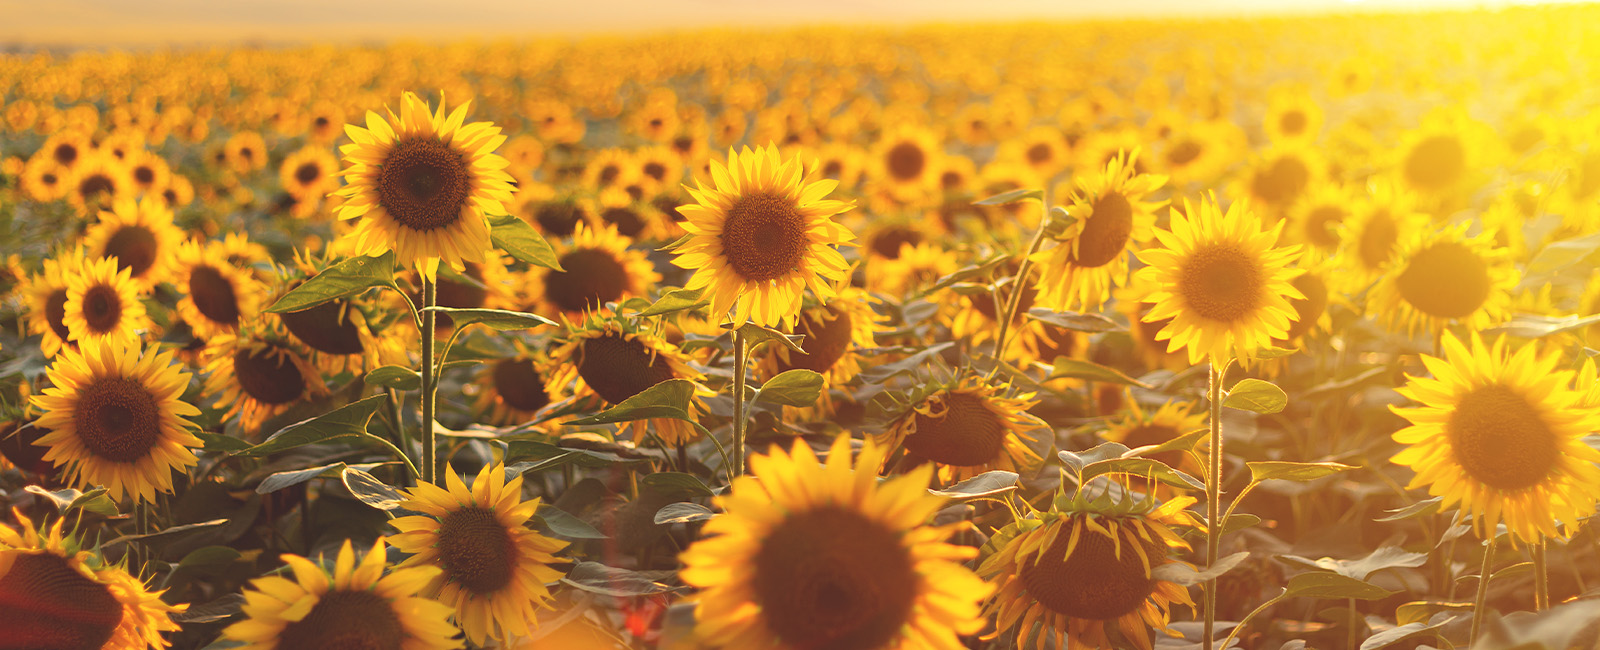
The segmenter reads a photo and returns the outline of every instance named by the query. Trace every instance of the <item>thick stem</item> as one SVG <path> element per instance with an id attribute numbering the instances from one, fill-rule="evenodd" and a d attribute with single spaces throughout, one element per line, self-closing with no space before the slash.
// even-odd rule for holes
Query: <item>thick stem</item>
<path id="1" fill-rule="evenodd" d="M 1353 650 L 1358 650 L 1359 646 L 1357 638 L 1357 625 L 1358 617 L 1356 609 L 1356 600 L 1350 597 L 1347 601 L 1347 647 Z"/>
<path id="2" fill-rule="evenodd" d="M 1209 426 L 1208 469 L 1205 476 L 1206 482 L 1207 534 L 1206 565 L 1207 569 L 1215 565 L 1219 555 L 1221 531 L 1223 523 L 1220 518 L 1223 443 L 1221 425 L 1221 398 L 1224 367 L 1213 361 L 1209 373 L 1208 390 Z M 1212 650 L 1213 636 L 1218 598 L 1216 577 L 1206 582 L 1204 615 L 1203 650 Z"/>
<path id="3" fill-rule="evenodd" d="M 434 341 L 436 325 L 436 313 L 425 309 L 436 305 L 436 283 L 422 279 L 424 310 L 422 316 L 422 360 L 423 366 L 421 374 L 422 428 L 420 439 L 422 448 L 422 456 L 420 466 L 422 481 L 432 484 L 437 484 L 436 434 L 433 426 L 435 414 L 437 383 L 434 364 Z"/>
<path id="4" fill-rule="evenodd" d="M 998 326 L 995 353 L 995 370 L 999 368 L 1000 360 L 1004 359 L 1009 342 L 1010 325 L 1016 318 L 1032 264 L 1031 258 L 1039 250 L 1044 240 L 1049 221 L 1048 204 L 1046 210 L 1027 250 L 1020 261 L 1017 273 L 1012 282 L 1003 317 Z"/>
<path id="5" fill-rule="evenodd" d="M 1491 535 L 1485 543 L 1484 555 L 1480 570 L 1479 577 L 1474 605 L 1469 646 L 1476 643 L 1481 630 L 1487 597 L 1488 587 L 1492 573 L 1494 556 L 1496 547 L 1496 540 L 1491 530 Z"/>
<path id="6" fill-rule="evenodd" d="M 1535 602 L 1534 607 L 1535 611 L 1543 611 L 1550 608 L 1550 600 L 1547 559 L 1547 539 L 1541 535 L 1537 541 L 1531 545 L 1531 549 L 1535 581 Z"/>
<path id="7" fill-rule="evenodd" d="M 733 417 L 732 465 L 729 469 L 729 481 L 744 474 L 745 464 L 745 447 L 746 425 L 745 406 L 746 374 L 748 362 L 748 344 L 742 327 L 734 330 L 734 348 Z"/>

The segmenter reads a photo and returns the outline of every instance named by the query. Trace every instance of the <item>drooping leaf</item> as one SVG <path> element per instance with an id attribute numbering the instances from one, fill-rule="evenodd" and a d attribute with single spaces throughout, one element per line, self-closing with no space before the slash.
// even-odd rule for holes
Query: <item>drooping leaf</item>
<path id="1" fill-rule="evenodd" d="M 243 556 L 240 552 L 230 547 L 214 545 L 199 548 L 189 553 L 177 564 L 176 569 L 198 570 L 227 565 Z"/>
<path id="2" fill-rule="evenodd" d="M 200 529 L 221 526 L 231 521 L 225 518 L 220 518 L 203 522 L 173 526 L 147 534 L 133 534 L 120 536 L 105 543 L 103 547 L 109 547 L 126 542 L 143 540 L 147 541 L 171 536 Z"/>
<path id="3" fill-rule="evenodd" d="M 644 476 L 639 479 L 640 487 L 647 487 L 666 497 L 687 497 L 691 498 L 713 496 L 713 491 L 695 475 L 679 472 L 656 472 Z"/>
<path id="4" fill-rule="evenodd" d="M 424 313 L 431 312 L 450 316 L 456 328 L 460 328 L 473 324 L 480 323 L 498 331 L 508 331 L 523 330 L 545 325 L 555 325 L 556 323 L 547 318 L 535 314 L 496 309 L 474 308 L 454 308 L 434 306 L 421 309 Z"/>
<path id="5" fill-rule="evenodd" d="M 363 503 L 374 508 L 387 511 L 397 509 L 406 498 L 396 489 L 364 471 L 353 467 L 345 467 L 341 472 L 341 480 L 353 495 Z"/>
<path id="6" fill-rule="evenodd" d="M 1391 514 L 1373 520 L 1380 522 L 1396 521 L 1432 515 L 1438 512 L 1443 497 L 1432 497 L 1399 509 L 1387 510 Z"/>
<path id="7" fill-rule="evenodd" d="M 561 580 L 566 584 L 585 591 L 620 598 L 670 592 L 673 588 L 659 582 L 647 574 L 608 566 L 592 562 L 580 562 Z"/>
<path id="8" fill-rule="evenodd" d="M 921 292 L 919 296 L 926 296 L 945 289 L 959 283 L 987 278 L 999 267 L 1010 260 L 1010 256 L 1005 254 L 997 254 L 983 261 L 960 269 L 940 278 L 931 286 Z"/>
<path id="9" fill-rule="evenodd" d="M 998 206 L 1028 200 L 1043 200 L 1043 189 L 1028 189 L 1024 188 L 1009 191 L 994 195 L 974 202 L 974 205 L 983 206 Z"/>
<path id="10" fill-rule="evenodd" d="M 341 478 L 347 465 L 343 461 L 305 469 L 278 472 L 268 476 L 256 487 L 257 494 L 265 494 L 317 479 Z M 395 460 L 390 462 L 362 463 L 348 466 L 367 472 L 379 466 L 394 464 Z"/>
<path id="11" fill-rule="evenodd" d="M 556 468 L 570 463 L 593 469 L 615 467 L 650 462 L 646 457 L 627 457 L 611 452 L 600 450 L 563 447 L 540 441 L 514 441 L 509 444 L 506 454 L 508 474 L 519 474 Z"/>
<path id="12" fill-rule="evenodd" d="M 685 379 L 669 379 L 649 388 L 600 413 L 568 422 L 572 426 L 586 426 L 658 418 L 689 420 L 689 409 L 694 389 L 693 383 Z"/>
<path id="13" fill-rule="evenodd" d="M 1312 569 L 1332 572 L 1359 580 L 1366 581 L 1374 572 L 1394 568 L 1409 568 L 1421 566 L 1427 561 L 1427 554 L 1406 551 L 1396 546 L 1383 546 L 1358 559 L 1344 560 L 1325 557 L 1315 560 L 1293 555 L 1282 555 L 1277 557 L 1289 563 Z"/>
<path id="14" fill-rule="evenodd" d="M 1286 596 L 1328 599 L 1341 599 L 1374 600 L 1383 598 L 1398 593 L 1346 575 L 1328 572 L 1308 572 L 1296 575 L 1288 580 Z"/>
<path id="15" fill-rule="evenodd" d="M 1229 391 L 1223 401 L 1223 406 L 1263 414 L 1271 414 L 1281 412 L 1287 405 L 1287 395 L 1281 388 L 1269 382 L 1252 378 L 1247 378 L 1239 382 Z"/>
<path id="16" fill-rule="evenodd" d="M 1397 623 L 1404 625 L 1414 623 L 1424 623 L 1432 619 L 1435 614 L 1446 611 L 1470 612 L 1474 606 L 1472 602 L 1414 601 L 1400 605 L 1396 611 Z"/>
<path id="17" fill-rule="evenodd" d="M 1149 389 L 1153 387 L 1116 369 L 1088 361 L 1070 358 L 1062 356 L 1055 359 L 1051 365 L 1051 369 L 1048 379 L 1075 378 L 1098 382 L 1112 383 L 1137 386 Z"/>
<path id="18" fill-rule="evenodd" d="M 1093 333 L 1119 329 L 1119 325 L 1114 321 L 1102 315 L 1093 313 L 1067 312 L 1055 312 L 1043 308 L 1036 307 L 1029 309 L 1027 314 L 1029 318 L 1057 327 L 1070 330 Z"/>
<path id="19" fill-rule="evenodd" d="M 1342 472 L 1358 469 L 1358 467 L 1331 462 L 1307 463 L 1280 461 L 1247 462 L 1253 481 L 1282 480 L 1301 482 L 1311 481 Z"/>
<path id="20" fill-rule="evenodd" d="M 1152 578 L 1159 580 L 1165 580 L 1186 587 L 1198 585 L 1227 573 L 1239 565 L 1251 554 L 1246 551 L 1241 551 L 1221 558 L 1211 567 L 1200 571 L 1178 562 L 1171 562 L 1152 569 Z"/>
<path id="21" fill-rule="evenodd" d="M 1019 477 L 1017 473 L 1003 470 L 992 470 L 972 477 L 942 490 L 928 490 L 931 494 L 959 501 L 969 499 L 991 496 L 1017 489 L 1017 484 Z"/>
<path id="22" fill-rule="evenodd" d="M 1090 463 L 1081 470 L 1082 481 L 1086 484 L 1092 479 L 1103 474 L 1125 474 L 1153 479 L 1160 483 L 1181 489 L 1203 490 L 1206 486 L 1196 478 L 1177 470 L 1154 458 L 1135 456 L 1098 461 Z"/>
<path id="23" fill-rule="evenodd" d="M 783 346 L 794 352 L 804 353 L 802 346 L 804 336 L 787 334 L 772 328 L 751 323 L 740 326 L 751 354 L 755 352 L 762 343 L 771 341 Z"/>
<path id="24" fill-rule="evenodd" d="M 223 620 L 240 612 L 245 601 L 243 595 L 238 593 L 232 593 L 202 604 L 189 606 L 185 611 L 171 614 L 171 621 L 178 623 L 209 623 Z M 206 648 L 219 647 L 214 644 Z"/>
<path id="25" fill-rule="evenodd" d="M 560 509 L 548 504 L 541 504 L 536 511 L 536 516 L 543 521 L 546 527 L 555 535 L 569 539 L 604 539 L 608 537 L 603 534 L 584 521 Z"/>
<path id="26" fill-rule="evenodd" d="M 1087 465 L 1105 460 L 1121 458 L 1127 455 L 1130 450 L 1126 446 L 1116 442 L 1106 442 L 1087 450 L 1076 452 L 1065 450 L 1059 451 L 1057 455 L 1064 465 L 1075 474 L 1081 473 Z"/>
<path id="27" fill-rule="evenodd" d="M 825 381 L 823 375 L 808 369 L 792 369 L 781 373 L 766 382 L 755 393 L 751 403 L 764 401 L 794 407 L 808 407 L 814 405 L 821 394 Z"/>
<path id="28" fill-rule="evenodd" d="M 108 497 L 106 488 L 94 488 L 85 493 L 73 488 L 51 491 L 37 485 L 29 485 L 24 488 L 27 492 L 44 497 L 55 505 L 59 513 L 65 515 L 77 507 L 103 516 L 112 517 L 120 513 L 115 502 Z"/>
<path id="29" fill-rule="evenodd" d="M 564 272 L 552 247 L 541 235 L 522 219 L 512 215 L 497 215 L 489 217 L 491 242 L 497 247 L 513 256 L 517 260 L 533 265 Z"/>
<path id="30" fill-rule="evenodd" d="M 351 257 L 322 271 L 285 295 L 264 311 L 271 313 L 281 313 L 301 311 L 332 301 L 356 296 L 373 287 L 382 286 L 394 288 L 394 255 L 392 251 L 376 257 Z"/>
<path id="31" fill-rule="evenodd" d="M 703 289 L 690 290 L 686 289 L 676 289 L 666 293 L 638 314 L 642 317 L 657 316 L 675 312 L 694 309 L 709 304 L 709 300 L 702 300 Z"/>
<path id="32" fill-rule="evenodd" d="M 947 341 L 929 347 L 906 358 L 896 362 L 864 369 L 858 376 L 867 383 L 872 384 L 882 383 L 895 376 L 914 372 L 919 368 L 955 345 L 954 341 Z"/>
<path id="33" fill-rule="evenodd" d="M 369 372 L 364 376 L 364 381 L 367 385 L 404 391 L 419 390 L 421 385 L 421 375 L 415 370 L 408 367 L 392 365 L 377 367 Z"/>
<path id="34" fill-rule="evenodd" d="M 376 412 L 387 400 L 387 395 L 373 395 L 320 416 L 302 421 L 283 428 L 258 445 L 236 452 L 235 455 L 247 457 L 259 457 L 306 445 L 321 443 L 340 438 L 360 436 L 366 432 L 368 425 Z"/>
<path id="35" fill-rule="evenodd" d="M 663 525 L 679 523 L 685 523 L 708 520 L 719 515 L 707 507 L 691 502 L 670 503 L 659 510 L 654 517 L 654 524 Z"/>

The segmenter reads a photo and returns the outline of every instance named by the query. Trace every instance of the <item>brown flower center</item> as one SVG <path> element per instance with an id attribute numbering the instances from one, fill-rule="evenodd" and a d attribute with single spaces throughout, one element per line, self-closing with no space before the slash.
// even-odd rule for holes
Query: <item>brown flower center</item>
<path id="1" fill-rule="evenodd" d="M 604 222 L 615 226 L 619 234 L 629 237 L 636 237 L 646 227 L 646 222 L 634 209 L 624 206 L 607 208 L 601 214 L 601 218 Z"/>
<path id="2" fill-rule="evenodd" d="M 1465 318 L 1483 306 L 1491 293 L 1491 281 L 1487 262 L 1466 245 L 1458 242 L 1444 241 L 1432 245 L 1417 252 L 1397 278 L 1397 286 L 1402 297 L 1414 307 L 1427 315 L 1440 318 Z"/>
<path id="3" fill-rule="evenodd" d="M 872 239 L 871 246 L 873 252 L 887 259 L 899 259 L 901 246 L 907 244 L 915 246 L 924 240 L 922 233 L 912 228 L 903 226 L 896 226 L 882 230 Z"/>
<path id="4" fill-rule="evenodd" d="M 610 404 L 617 404 L 661 382 L 675 378 L 665 354 L 654 354 L 638 339 L 628 339 L 619 333 L 608 332 L 600 336 L 584 340 L 579 349 L 578 371 L 586 384 Z"/>
<path id="5" fill-rule="evenodd" d="M 1329 291 L 1327 285 L 1319 275 L 1307 273 L 1296 277 L 1291 284 L 1305 295 L 1304 299 L 1291 298 L 1290 303 L 1297 313 L 1297 319 L 1290 324 L 1285 340 L 1293 341 L 1310 332 L 1328 306 Z"/>
<path id="6" fill-rule="evenodd" d="M 621 298 L 629 288 L 630 280 L 625 266 L 606 250 L 584 248 L 572 251 L 561 257 L 560 264 L 566 271 L 550 271 L 545 277 L 545 293 L 548 299 L 564 311 L 579 312 L 598 307 Z"/>
<path id="7" fill-rule="evenodd" d="M 146 165 L 141 165 L 134 168 L 132 174 L 136 182 L 142 186 L 149 186 L 155 181 L 155 171 L 150 167 Z"/>
<path id="8" fill-rule="evenodd" d="M 1170 165 L 1180 167 L 1193 161 L 1199 157 L 1203 151 L 1202 145 L 1191 139 L 1185 139 L 1177 142 L 1166 150 L 1166 160 Z"/>
<path id="9" fill-rule="evenodd" d="M 52 156 L 59 164 L 69 167 L 79 158 L 79 152 L 78 147 L 70 143 L 62 143 L 57 145 L 52 152 Z"/>
<path id="10" fill-rule="evenodd" d="M 853 510 L 830 504 L 790 514 L 761 540 L 755 559 L 753 590 L 768 630 L 790 648 L 814 650 L 869 650 L 883 647 L 896 638 L 912 614 L 920 582 L 912 558 L 902 541 L 900 533 Z"/>
<path id="11" fill-rule="evenodd" d="M 505 404 L 515 409 L 530 412 L 537 411 L 550 403 L 550 397 L 546 391 L 544 379 L 540 376 L 531 360 L 524 358 L 507 358 L 496 363 L 492 372 L 493 385 Z"/>
<path id="12" fill-rule="evenodd" d="M 468 206 L 468 199 L 471 194 L 472 174 L 462 154 L 437 138 L 419 137 L 402 140 L 394 143 L 380 167 L 377 181 L 378 203 L 400 224 L 413 230 L 426 232 L 453 225 Z"/>
<path id="13" fill-rule="evenodd" d="M 281 320 L 293 335 L 316 351 L 336 355 L 350 355 L 362 353 L 365 349 L 357 326 L 346 310 L 354 308 L 345 301 L 332 301 L 302 311 L 279 314 Z"/>
<path id="14" fill-rule="evenodd" d="M 1306 187 L 1310 179 L 1310 170 L 1305 162 L 1294 156 L 1285 155 L 1277 158 L 1264 168 L 1257 171 L 1252 179 L 1252 192 L 1265 202 L 1277 205 L 1286 205 L 1292 203 Z"/>
<path id="15" fill-rule="evenodd" d="M 1091 205 L 1092 212 L 1086 219 L 1085 226 L 1077 240 L 1074 264 L 1081 267 L 1101 267 L 1123 257 L 1133 226 L 1133 206 L 1121 192 L 1110 192 L 1095 199 Z"/>
<path id="16" fill-rule="evenodd" d="M 807 252 L 809 242 L 806 232 L 806 220 L 792 199 L 765 193 L 756 193 L 739 197 L 728 210 L 721 237 L 724 255 L 735 272 L 746 280 L 764 282 L 785 276 L 798 267 Z"/>
<path id="17" fill-rule="evenodd" d="M 289 623 L 282 631 L 277 641 L 278 647 L 308 650 L 401 650 L 406 639 L 402 621 L 387 599 L 370 590 L 336 590 L 325 593 L 303 620 Z"/>
<path id="18" fill-rule="evenodd" d="M 967 467 L 991 463 L 1000 457 L 1008 430 L 1001 416 L 988 408 L 985 398 L 971 393 L 955 392 L 946 394 L 943 399 L 945 412 L 937 418 L 915 412 L 915 432 L 904 439 L 906 449 L 920 457 L 942 464 Z"/>
<path id="19" fill-rule="evenodd" d="M 789 352 L 788 362 L 779 362 L 779 370 L 806 369 L 825 374 L 849 349 L 852 338 L 852 317 L 850 313 L 830 306 L 805 310 L 798 322 L 795 333 L 803 336 L 802 347 L 807 351 L 803 353 Z"/>
<path id="20" fill-rule="evenodd" d="M 119 228 L 107 241 L 103 254 L 107 257 L 115 257 L 118 261 L 119 269 L 131 269 L 131 275 L 136 278 L 141 277 L 148 271 L 155 261 L 159 252 L 159 241 L 154 233 L 148 227 L 141 225 L 129 225 Z"/>
<path id="21" fill-rule="evenodd" d="M 1263 269 L 1249 254 L 1231 241 L 1206 244 L 1190 253 L 1189 258 L 1181 264 L 1178 291 L 1183 298 L 1187 307 L 1203 318 L 1230 324 L 1252 315 L 1261 303 L 1265 279 Z"/>
<path id="22" fill-rule="evenodd" d="M 1279 123 L 1280 130 L 1287 135 L 1292 136 L 1300 135 L 1308 127 L 1308 118 L 1306 114 L 1299 110 L 1292 110 L 1280 116 Z"/>
<path id="23" fill-rule="evenodd" d="M 488 594 L 504 588 L 511 580 L 516 561 L 515 543 L 504 526 L 497 519 L 493 510 L 469 505 L 452 511 L 443 518 L 439 526 L 437 547 L 440 562 L 447 577 L 475 594 Z"/>
<path id="24" fill-rule="evenodd" d="M 1561 456 L 1555 434 L 1525 398 L 1504 385 L 1488 385 L 1473 390 L 1460 398 L 1445 427 L 1456 460 L 1471 478 L 1498 490 L 1514 491 L 1540 484 L 1556 470 Z"/>
<path id="25" fill-rule="evenodd" d="M 898 143 L 886 153 L 886 165 L 891 176 L 897 181 L 908 182 L 921 178 L 927 166 L 927 153 L 917 144 L 909 141 Z"/>
<path id="26" fill-rule="evenodd" d="M 241 311 L 232 281 L 217 269 L 209 265 L 198 265 L 191 270 L 189 286 L 190 298 L 199 312 L 208 319 L 214 322 L 230 326 L 238 325 L 241 317 Z"/>
<path id="27" fill-rule="evenodd" d="M 1053 157 L 1053 150 L 1048 144 L 1040 142 L 1033 145 L 1026 150 L 1026 157 L 1029 162 L 1034 165 L 1041 165 L 1051 161 Z"/>
<path id="28" fill-rule="evenodd" d="M 1386 209 L 1380 208 L 1369 217 L 1359 236 L 1358 249 L 1359 256 L 1364 266 L 1370 270 L 1378 270 L 1390 260 L 1393 255 L 1396 242 L 1400 234 L 1398 224 Z"/>
<path id="29" fill-rule="evenodd" d="M 123 308 L 121 297 L 113 287 L 102 284 L 88 288 L 82 299 L 82 314 L 91 332 L 100 335 L 113 331 L 119 323 Z"/>
<path id="30" fill-rule="evenodd" d="M 577 225 L 582 218 L 582 213 L 577 205 L 565 202 L 553 201 L 540 204 L 534 215 L 534 219 L 543 231 L 553 236 L 564 237 L 572 235 Z"/>
<path id="31" fill-rule="evenodd" d="M 306 387 L 306 381 L 299 368 L 291 359 L 288 352 L 270 346 L 256 350 L 240 349 L 233 354 L 235 377 L 244 392 L 257 401 L 269 405 L 286 404 L 301 397 Z"/>
<path id="32" fill-rule="evenodd" d="M 73 420 L 77 436 L 90 453 L 100 458 L 119 463 L 131 463 L 146 457 L 161 437 L 161 410 L 150 390 L 135 379 L 123 377 L 100 377 L 80 390 Z"/>
<path id="33" fill-rule="evenodd" d="M 47 298 L 45 311 L 46 319 L 53 333 L 63 342 L 71 340 L 70 331 L 65 324 L 64 318 L 66 313 L 65 307 L 68 297 L 66 289 L 57 289 Z"/>
<path id="34" fill-rule="evenodd" d="M 1344 208 L 1338 205 L 1318 205 L 1306 213 L 1306 221 L 1305 228 L 1306 240 L 1318 248 L 1331 249 L 1339 246 L 1339 234 L 1335 231 L 1335 227 L 1344 222 L 1345 214 Z"/>
<path id="35" fill-rule="evenodd" d="M 294 178 L 303 185 L 309 185 L 320 178 L 322 174 L 320 165 L 314 162 L 306 162 L 297 167 L 294 173 Z"/>
<path id="36" fill-rule="evenodd" d="M 1134 612 L 1144 606 L 1157 584 L 1147 573 L 1131 542 L 1124 537 L 1119 556 L 1113 540 L 1095 530 L 1084 529 L 1071 555 L 1067 556 L 1066 551 L 1070 538 L 1070 530 L 1061 531 L 1049 548 L 1036 555 L 1033 563 L 1024 562 L 1019 573 L 1028 593 L 1048 609 L 1073 618 L 1091 620 L 1109 620 Z M 1153 543 L 1143 545 L 1153 567 L 1165 562 L 1166 549 Z M 1080 522 L 1068 520 L 1054 525 L 1083 526 Z"/>
<path id="37" fill-rule="evenodd" d="M 52 553 L 26 553 L 14 551 L 4 551 L 12 556 L 11 567 L 0 578 L 0 630 L 5 630 L 3 647 L 24 650 L 99 650 L 110 640 L 123 615 L 122 607 L 106 586 L 83 575 L 71 567 L 65 559 Z"/>
<path id="38" fill-rule="evenodd" d="M 1447 188 L 1461 178 L 1466 172 L 1466 150 L 1460 139 L 1453 135 L 1434 135 L 1420 141 L 1408 152 L 1403 163 L 1403 172 L 1407 180 L 1417 187 L 1427 190 L 1438 190 Z"/>
<path id="39" fill-rule="evenodd" d="M 80 182 L 78 189 L 79 194 L 86 203 L 93 203 L 108 195 L 114 194 L 116 190 L 115 182 L 108 176 L 102 173 L 96 173 L 85 176 Z"/>

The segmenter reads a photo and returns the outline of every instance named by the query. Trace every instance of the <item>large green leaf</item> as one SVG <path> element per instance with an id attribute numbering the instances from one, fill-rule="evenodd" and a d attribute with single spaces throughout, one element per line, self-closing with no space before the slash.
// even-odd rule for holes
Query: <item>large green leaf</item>
<path id="1" fill-rule="evenodd" d="M 375 286 L 385 286 L 394 288 L 394 254 L 391 250 L 378 257 L 352 257 L 322 271 L 285 295 L 264 311 L 274 313 L 297 312 L 336 300 L 354 297 Z"/>
<path id="2" fill-rule="evenodd" d="M 928 490 L 931 494 L 956 500 L 963 500 L 991 496 L 1017 489 L 1018 473 L 1001 470 L 992 470 L 978 475 L 941 490 Z"/>
<path id="3" fill-rule="evenodd" d="M 561 581 L 571 586 L 586 591 L 618 598 L 648 595 L 675 591 L 674 588 L 660 582 L 651 574 L 612 567 L 592 562 L 579 562 Z"/>
<path id="4" fill-rule="evenodd" d="M 1043 190 L 1022 188 L 1005 192 L 975 201 L 973 205 L 986 206 L 998 206 L 1028 200 L 1043 200 Z"/>
<path id="5" fill-rule="evenodd" d="M 1064 329 L 1093 333 L 1114 330 L 1119 328 L 1116 322 L 1100 314 L 1072 312 L 1055 312 L 1044 308 L 1034 307 L 1028 311 L 1027 316 L 1032 319 Z"/>
<path id="6" fill-rule="evenodd" d="M 678 472 L 656 472 L 644 476 L 639 479 L 640 487 L 647 487 L 663 496 L 671 498 L 689 498 L 708 497 L 713 495 L 713 491 L 698 478 L 690 474 Z"/>
<path id="7" fill-rule="evenodd" d="M 669 379 L 638 393 L 612 408 L 589 417 L 572 420 L 566 424 L 573 426 L 586 426 L 658 418 L 689 420 L 689 408 L 695 385 L 687 379 Z"/>
<path id="8" fill-rule="evenodd" d="M 1287 405 L 1287 395 L 1282 389 L 1272 383 L 1252 378 L 1239 381 L 1229 392 L 1223 401 L 1223 406 L 1263 414 L 1271 414 L 1281 412 Z"/>
<path id="9" fill-rule="evenodd" d="M 592 526 L 567 512 L 548 504 L 542 504 L 537 508 L 536 516 L 543 521 L 547 529 L 555 535 L 569 539 L 604 539 L 608 537 L 597 530 Z"/>
<path id="10" fill-rule="evenodd" d="M 260 444 L 235 453 L 235 455 L 247 457 L 259 457 L 306 445 L 321 443 L 340 438 L 361 436 L 366 433 L 367 427 L 376 412 L 387 400 L 387 395 L 373 395 L 320 416 L 289 425 L 275 433 Z"/>
<path id="11" fill-rule="evenodd" d="M 1048 379 L 1069 378 L 1076 378 L 1099 382 L 1139 386 L 1148 389 L 1153 387 L 1118 370 L 1092 362 L 1064 357 L 1056 357 L 1051 366 L 1051 370 Z"/>
<path id="12" fill-rule="evenodd" d="M 774 341 L 794 352 L 804 353 L 802 346 L 803 336 L 786 334 L 775 329 L 751 323 L 747 323 L 738 328 L 744 336 L 750 352 L 754 352 L 762 342 Z"/>
<path id="13" fill-rule="evenodd" d="M 1279 461 L 1247 462 L 1253 481 L 1284 480 L 1302 482 L 1311 481 L 1342 472 L 1358 469 L 1358 467 L 1331 462 L 1308 463 Z"/>
<path id="14" fill-rule="evenodd" d="M 712 519 L 719 514 L 699 504 L 688 502 L 680 502 L 667 505 L 657 511 L 654 517 L 654 524 L 663 525 L 678 523 L 687 523 Z"/>
<path id="15" fill-rule="evenodd" d="M 703 290 L 676 289 L 667 292 L 655 302 L 638 314 L 642 317 L 656 316 L 681 311 L 694 309 L 710 303 L 702 298 Z"/>
<path id="16" fill-rule="evenodd" d="M 814 405 L 821 394 L 825 381 L 822 375 L 814 371 L 806 369 L 792 369 L 779 374 L 766 382 L 757 390 L 751 399 L 752 403 L 764 401 L 795 407 L 808 407 Z"/>
<path id="17" fill-rule="evenodd" d="M 367 373 L 364 380 L 367 385 L 406 391 L 419 389 L 421 385 L 421 375 L 415 370 L 408 367 L 393 365 L 377 367 Z"/>
<path id="18" fill-rule="evenodd" d="M 326 479 L 341 478 L 346 467 L 351 467 L 364 471 L 369 471 L 377 467 L 394 463 L 395 461 L 387 462 L 365 463 L 350 465 L 340 462 L 304 469 L 278 472 L 268 476 L 256 487 L 257 494 L 265 494 L 320 478 Z"/>
<path id="19" fill-rule="evenodd" d="M 460 328 L 476 323 L 480 323 L 499 331 L 523 330 L 544 325 L 555 325 L 556 323 L 547 318 L 535 314 L 496 309 L 472 308 L 454 308 L 434 306 L 422 309 L 424 313 L 432 312 L 450 316 L 456 328 Z"/>
<path id="20" fill-rule="evenodd" d="M 363 503 L 374 508 L 387 511 L 397 509 L 406 498 L 396 489 L 364 471 L 353 467 L 345 467 L 341 472 L 341 480 L 354 496 Z"/>
<path id="21" fill-rule="evenodd" d="M 1250 553 L 1246 551 L 1241 551 L 1221 558 L 1212 566 L 1203 570 L 1198 570 L 1182 563 L 1171 562 L 1152 569 L 1152 578 L 1173 582 L 1181 586 L 1188 587 L 1206 582 L 1222 575 L 1232 570 L 1249 557 Z"/>
<path id="22" fill-rule="evenodd" d="M 513 215 L 497 215 L 489 217 L 491 241 L 495 246 L 508 253 L 518 260 L 532 265 L 564 271 L 553 249 L 545 239 L 525 221 Z"/>
<path id="23" fill-rule="evenodd" d="M 1285 596 L 1327 599 L 1341 599 L 1376 600 L 1398 593 L 1355 578 L 1335 573 L 1325 572 L 1309 572 L 1294 576 L 1287 583 Z"/>
<path id="24" fill-rule="evenodd" d="M 1206 486 L 1197 479 L 1187 474 L 1172 468 L 1161 461 L 1151 458 L 1134 456 L 1105 460 L 1091 463 L 1083 467 L 1081 474 L 1082 480 L 1086 485 L 1091 479 L 1104 474 L 1125 474 L 1149 478 L 1166 485 L 1184 490 L 1203 490 Z"/>

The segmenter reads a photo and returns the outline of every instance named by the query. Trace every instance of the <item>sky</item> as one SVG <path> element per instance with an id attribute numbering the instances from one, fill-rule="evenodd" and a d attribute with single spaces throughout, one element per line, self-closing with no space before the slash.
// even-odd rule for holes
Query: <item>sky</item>
<path id="1" fill-rule="evenodd" d="M 833 23 L 894 24 L 1126 16 L 1210 15 L 1492 7 L 1541 3 L 1549 0 L 807 0 L 803 1 L 723 0 L 134 0 L 0 0 L 0 45 L 67 44 L 143 45 L 315 41 L 363 41 L 401 39 L 449 40 L 475 36 L 491 38 L 692 29 L 702 27 L 754 27 Z"/>

